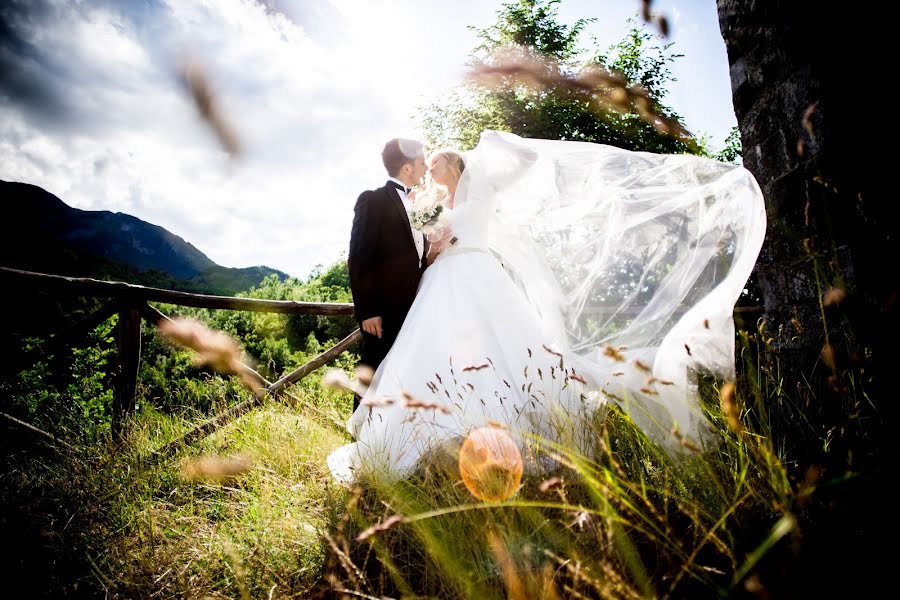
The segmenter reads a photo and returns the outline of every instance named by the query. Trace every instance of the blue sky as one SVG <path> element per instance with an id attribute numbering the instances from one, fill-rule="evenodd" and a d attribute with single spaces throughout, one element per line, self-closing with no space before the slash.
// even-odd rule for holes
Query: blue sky
<path id="1" fill-rule="evenodd" d="M 466 27 L 491 25 L 500 2 L 484 0 L 206 0 L 4 0 L 0 14 L 0 179 L 35 183 L 81 209 L 125 212 L 166 228 L 194 244 L 221 265 L 238 267 L 264 264 L 303 277 L 317 264 L 334 262 L 347 247 L 353 205 L 358 193 L 385 181 L 379 153 L 384 141 L 395 136 L 417 137 L 413 116 L 419 108 L 458 84 L 476 37 Z M 725 49 L 719 31 L 714 0 L 654 1 L 654 9 L 669 17 L 678 58 L 668 100 L 691 132 L 708 135 L 717 148 L 735 124 Z M 205 67 L 221 107 L 242 141 L 244 152 L 235 160 L 226 155 L 197 114 L 177 76 L 179 66 L 190 60 Z M 559 7 L 560 20 L 570 23 L 581 17 L 597 17 L 588 30 L 603 48 L 621 40 L 640 5 L 637 0 L 564 0 Z"/>

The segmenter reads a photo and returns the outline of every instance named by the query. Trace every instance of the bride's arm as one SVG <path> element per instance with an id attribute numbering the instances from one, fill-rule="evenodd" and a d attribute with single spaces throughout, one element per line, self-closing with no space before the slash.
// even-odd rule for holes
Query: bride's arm
<path id="1" fill-rule="evenodd" d="M 439 254 L 455 241 L 452 230 L 448 228 L 444 232 L 442 236 L 429 244 L 428 253 L 426 257 L 428 267 L 432 264 Z"/>
<path id="2" fill-rule="evenodd" d="M 427 265 L 430 266 L 441 252 L 445 249 L 446 243 L 442 240 L 437 240 L 437 241 L 430 243 L 427 256 L 426 257 Z"/>
<path id="3" fill-rule="evenodd" d="M 437 243 L 431 243 L 429 247 L 428 253 L 426 257 L 426 265 L 430 267 L 440 252 Z"/>

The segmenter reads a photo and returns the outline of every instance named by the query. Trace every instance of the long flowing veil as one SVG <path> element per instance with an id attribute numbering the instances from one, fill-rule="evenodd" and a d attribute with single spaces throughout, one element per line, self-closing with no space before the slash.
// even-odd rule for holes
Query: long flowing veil
<path id="1" fill-rule="evenodd" d="M 489 245 L 550 330 L 558 332 L 557 343 L 574 357 L 581 373 L 608 398 L 619 403 L 642 429 L 667 448 L 682 448 L 684 438 L 703 443 L 708 428 L 697 401 L 696 374 L 706 372 L 725 379 L 735 376 L 733 310 L 756 261 L 767 228 L 763 196 L 753 176 L 742 167 L 690 155 L 664 155 L 631 151 L 591 143 L 526 139 L 507 133 L 484 131 L 477 147 L 466 154 L 466 167 L 456 195 L 458 203 L 477 202 L 490 222 Z"/>

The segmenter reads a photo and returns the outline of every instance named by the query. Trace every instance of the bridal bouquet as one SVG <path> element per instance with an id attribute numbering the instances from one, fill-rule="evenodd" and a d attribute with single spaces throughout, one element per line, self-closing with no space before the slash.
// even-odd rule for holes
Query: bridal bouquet
<path id="1" fill-rule="evenodd" d="M 449 236 L 452 232 L 449 225 L 440 218 L 445 208 L 442 202 L 446 193 L 441 194 L 441 188 L 434 188 L 417 195 L 414 205 L 408 213 L 411 226 L 416 229 L 422 231 L 428 240 L 433 243 Z M 449 241 L 455 244 L 455 238 Z"/>
<path id="2" fill-rule="evenodd" d="M 409 218 L 411 226 L 416 229 L 424 231 L 427 225 L 432 225 L 437 223 L 440 216 L 443 211 L 444 207 L 440 202 L 436 202 L 420 206 L 418 202 L 409 212 Z"/>

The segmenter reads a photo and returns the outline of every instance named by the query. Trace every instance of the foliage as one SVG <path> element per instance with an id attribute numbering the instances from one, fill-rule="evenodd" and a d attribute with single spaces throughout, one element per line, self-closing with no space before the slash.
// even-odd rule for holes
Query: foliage
<path id="1" fill-rule="evenodd" d="M 720 161 L 735 164 L 740 164 L 742 160 L 743 155 L 739 129 L 736 125 L 732 129 L 726 139 L 722 150 L 715 154 L 715 158 Z"/>
<path id="2" fill-rule="evenodd" d="M 108 433 L 111 417 L 113 367 L 116 352 L 114 336 L 116 316 L 101 325 L 84 340 L 48 355 L 43 350 L 47 337 L 69 322 L 83 318 L 99 307 L 97 302 L 56 305 L 42 301 L 39 296 L 32 309 L 41 319 L 25 319 L 27 326 L 16 332 L 8 332 L 3 344 L 10 346 L 22 345 L 16 355 L 25 357 L 26 369 L 0 377 L 0 389 L 6 396 L 5 409 L 29 421 L 45 426 L 50 430 L 67 429 L 93 439 Z M 164 313 L 197 318 L 239 340 L 247 353 L 247 362 L 256 365 L 267 378 L 278 379 L 286 370 L 297 368 L 357 327 L 352 317 L 335 317 L 284 315 L 243 311 L 218 311 L 161 305 Z M 143 404 L 161 411 L 195 417 L 208 414 L 243 399 L 246 393 L 238 381 L 222 377 L 207 369 L 194 365 L 191 352 L 166 343 L 146 321 L 142 327 L 142 356 L 138 379 L 138 409 Z M 325 269 L 319 267 L 304 281 L 272 274 L 242 295 L 254 298 L 316 302 L 352 302 L 346 263 L 342 260 Z M 71 310 L 67 316 L 46 320 L 56 310 Z M 28 315 L 32 307 L 24 305 L 15 309 Z"/>
<path id="3" fill-rule="evenodd" d="M 96 328 L 79 347 L 64 347 L 52 355 L 42 355 L 40 351 L 41 338 L 27 338 L 21 350 L 21 354 L 40 358 L 17 373 L 0 378 L 0 391 L 6 400 L 5 409 L 41 425 L 49 425 L 51 429 L 60 428 L 75 432 L 85 441 L 90 441 L 108 431 L 111 421 L 112 383 L 112 369 L 115 359 L 114 332 L 117 319 L 114 317 Z"/>
<path id="4" fill-rule="evenodd" d="M 470 83 L 424 109 L 421 118 L 427 141 L 433 146 L 455 145 L 464 150 L 474 147 L 482 130 L 489 129 L 508 131 L 525 137 L 596 142 L 636 150 L 671 153 L 700 151 L 698 147 L 676 138 L 662 134 L 636 114 L 611 112 L 598 113 L 584 97 L 560 86 L 544 91 L 537 91 L 524 87 L 516 80 L 508 79 L 495 86 L 485 87 Z M 495 24 L 476 31 L 481 44 L 472 53 L 472 64 L 490 61 L 491 52 L 503 47 L 513 45 L 559 61 L 567 72 L 574 73 L 589 65 L 600 65 L 619 72 L 625 77 L 627 86 L 643 86 L 661 114 L 680 121 L 678 115 L 664 104 L 667 84 L 674 80 L 669 66 L 680 56 L 671 51 L 672 43 L 660 45 L 654 36 L 631 21 L 631 28 L 624 39 L 604 52 L 594 43 L 586 50 L 578 46 L 583 32 L 592 19 L 580 19 L 570 25 L 559 22 L 557 11 L 558 1 L 522 0 L 501 5 Z"/>
<path id="5" fill-rule="evenodd" d="M 23 431 L 0 440 L 4 455 L 0 478 L 0 519 L 9 534 L 23 539 L 25 580 L 50 595 L 73 593 L 114 597 L 246 596 L 328 597 L 334 587 L 365 596 L 504 597 L 721 597 L 763 585 L 822 554 L 841 550 L 828 540 L 858 516 L 858 503 L 846 499 L 873 493 L 871 476 L 846 453 L 865 437 L 866 423 L 853 417 L 865 403 L 865 382 L 840 373 L 848 388 L 838 408 L 809 408 L 807 395 L 783 388 L 780 359 L 764 329 L 740 332 L 741 375 L 727 405 L 721 381 L 701 381 L 706 406 L 720 444 L 673 461 L 614 407 L 587 426 L 595 451 L 585 456 L 565 447 L 545 446 L 547 469 L 528 472 L 515 496 L 500 502 L 479 502 L 460 485 L 455 447 L 448 447 L 410 480 L 389 486 L 373 481 L 349 494 L 331 484 L 324 457 L 348 439 L 341 426 L 352 406 L 349 394 L 321 388 L 322 369 L 290 388 L 282 401 L 272 400 L 184 451 L 180 457 L 243 455 L 254 467 L 221 483 L 188 479 L 178 462 L 148 462 L 149 454 L 208 416 L 247 397 L 237 383 L 193 365 L 191 355 L 162 341 L 151 328 L 145 328 L 137 414 L 124 448 L 112 447 L 108 427 L 109 361 L 113 352 L 113 319 L 95 331 L 89 345 L 46 357 L 4 388 L 7 409 L 77 446 L 75 453 L 49 454 Z M 316 320 L 288 335 L 291 323 L 278 315 L 179 309 L 237 337 L 274 376 L 307 360 L 335 338 Z M 334 300 L 346 295 L 346 267 L 318 268 L 306 281 L 268 279 L 246 295 L 274 299 Z M 358 540 L 363 530 L 398 516 L 383 532 Z M 335 365 L 351 372 L 357 357 L 346 352 Z M 35 537 L 38 531 L 50 536 L 50 549 Z"/>
<path id="6" fill-rule="evenodd" d="M 350 518 L 336 531 L 338 544 L 364 578 L 353 577 L 336 559 L 331 566 L 354 594 L 464 598 L 642 597 L 711 598 L 762 594 L 777 597 L 828 588 L 842 574 L 814 579 L 820 561 L 866 550 L 859 531 L 871 532 L 884 515 L 860 514 L 864 496 L 876 489 L 879 473 L 866 470 L 866 458 L 854 460 L 835 446 L 835 435 L 845 444 L 864 435 L 867 427 L 849 412 L 859 411 L 860 389 L 849 390 L 843 399 L 844 417 L 824 430 L 829 417 L 809 409 L 803 393 L 782 388 L 778 354 L 762 331 L 742 331 L 737 342 L 742 369 L 735 387 L 706 377 L 700 383 L 704 404 L 720 442 L 673 460 L 629 421 L 615 406 L 587 427 L 597 449 L 585 455 L 568 447 L 548 448 L 545 469 L 526 477 L 514 496 L 499 502 L 478 502 L 460 483 L 457 446 L 449 446 L 429 459 L 412 479 L 394 484 L 365 480 L 347 507 Z M 877 581 L 846 580 L 858 591 L 878 589 Z M 847 463 L 850 473 L 831 467 Z"/>
<path id="7" fill-rule="evenodd" d="M 557 6 L 561 0 L 521 0 L 520 2 L 503 3 L 497 12 L 498 22 L 481 30 L 474 28 L 481 43 L 476 48 L 474 54 L 478 56 L 487 54 L 498 47 L 511 44 L 523 47 L 531 47 L 543 54 L 564 62 L 572 60 L 581 52 L 578 46 L 580 37 L 585 27 L 597 19 L 580 19 L 570 26 L 559 22 L 557 18 Z"/>
<path id="8" fill-rule="evenodd" d="M 19 553 L 5 558 L 4 567 L 15 565 L 16 576 L 8 579 L 4 589 L 8 597 L 88 597 L 131 598 L 267 597 L 274 588 L 279 598 L 306 598 L 324 583 L 320 580 L 329 547 L 320 533 L 336 525 L 346 493 L 328 484 L 324 470 L 325 453 L 341 438 L 332 426 L 310 419 L 273 401 L 203 441 L 170 464 L 153 464 L 148 453 L 174 438 L 192 423 L 182 417 L 166 415 L 145 406 L 138 415 L 126 446 L 116 450 L 107 439 L 80 448 L 78 452 L 47 456 L 37 448 L 25 453 L 16 449 L 23 440 L 0 439 L 0 518 L 6 540 L 16 539 Z M 199 456 L 232 456 L 252 457 L 252 466 L 238 477 L 219 482 L 186 478 L 183 462 Z"/>
<path id="9" fill-rule="evenodd" d="M 223 485 L 187 479 L 179 461 L 156 464 L 150 454 L 198 423 L 248 397 L 239 382 L 194 365 L 192 353 L 172 346 L 145 322 L 142 331 L 142 357 L 137 386 L 137 410 L 124 445 L 116 446 L 110 437 L 111 375 L 115 353 L 115 316 L 75 346 L 49 355 L 38 350 L 47 346 L 44 335 L 30 337 L 23 351 L 41 359 L 18 375 L 0 378 L 3 410 L 77 447 L 76 451 L 54 454 L 23 428 L 0 437 L 0 521 L 5 535 L 20 538 L 24 549 L 19 557 L 3 557 L 2 565 L 16 565 L 17 577 L 6 589 L 11 595 L 142 597 L 153 587 L 155 597 L 252 594 L 263 598 L 277 587 L 279 597 L 306 598 L 320 586 L 328 546 L 322 536 L 340 515 L 345 493 L 329 484 L 324 460 L 328 450 L 347 441 L 341 423 L 352 402 L 349 393 L 321 390 L 322 367 L 288 389 L 280 399 L 268 399 L 264 406 L 187 449 L 183 456 L 235 454 L 252 457 L 252 470 Z M 271 378 L 300 365 L 347 333 L 348 324 L 313 319 L 304 335 L 289 336 L 289 319 L 280 315 L 234 311 L 210 311 L 162 305 L 162 311 L 201 319 L 236 336 L 254 360 L 260 360 Z M 306 281 L 282 280 L 274 274 L 246 293 L 248 297 L 342 302 L 349 300 L 347 265 L 342 261 L 326 269 L 318 268 Z M 347 351 L 333 364 L 350 371 L 358 357 Z M 89 303 L 65 319 L 82 318 L 98 306 Z"/>
<path id="10" fill-rule="evenodd" d="M 289 315 L 243 311 L 219 311 L 169 306 L 163 306 L 163 312 L 200 319 L 212 327 L 240 340 L 248 356 L 248 361 L 270 380 L 278 379 L 286 370 L 298 367 L 330 344 L 352 333 L 358 327 L 352 316 L 332 317 L 317 315 Z M 341 260 L 323 271 L 319 267 L 304 282 L 293 278 L 282 279 L 273 274 L 240 296 L 259 299 L 322 302 L 352 303 L 352 296 L 349 290 L 349 278 L 345 261 Z M 185 350 L 165 349 L 155 345 L 154 357 L 165 353 L 184 354 Z M 157 380 L 162 381 L 185 376 L 180 371 L 160 375 Z M 154 333 L 145 329 L 145 334 L 152 340 Z M 196 375 L 199 371 L 195 369 L 191 374 Z M 161 362 L 158 367 L 166 366 Z"/>

